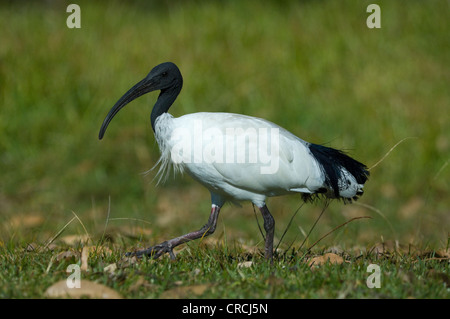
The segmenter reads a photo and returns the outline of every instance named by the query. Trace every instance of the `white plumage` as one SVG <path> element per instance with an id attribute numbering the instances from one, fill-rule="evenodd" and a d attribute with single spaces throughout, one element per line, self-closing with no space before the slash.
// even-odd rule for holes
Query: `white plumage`
<path id="1" fill-rule="evenodd" d="M 226 113 L 210 113 L 205 112 L 189 114 L 174 119 L 169 113 L 164 113 L 157 119 L 155 127 L 155 136 L 161 151 L 161 168 L 159 174 L 164 175 L 167 165 L 174 165 L 176 171 L 186 172 L 206 187 L 212 192 L 217 205 L 222 206 L 225 201 L 251 201 L 260 208 L 264 205 L 266 197 L 270 197 L 292 193 L 305 193 L 312 194 L 324 186 L 325 176 L 309 149 L 307 143 L 286 130 L 271 122 L 258 118 L 238 114 Z M 279 142 L 279 151 L 276 159 L 272 158 L 270 163 L 264 163 L 258 155 L 255 162 L 250 159 L 250 151 L 260 153 L 259 148 L 265 148 L 267 144 L 258 142 L 258 132 L 266 128 L 268 136 L 273 129 L 278 130 Z M 193 154 L 204 155 L 206 147 L 211 144 L 220 146 L 224 154 L 227 150 L 234 150 L 234 155 L 244 153 L 246 157 L 244 163 L 238 163 L 237 156 L 227 162 L 225 155 L 209 160 L 195 161 Z M 186 140 L 190 140 L 190 156 L 184 162 L 172 163 L 172 152 L 181 141 L 184 146 Z M 199 137 L 195 132 L 195 126 L 202 128 L 203 132 L 213 128 L 217 133 L 210 139 L 203 137 L 202 149 L 194 150 L 195 137 Z M 340 191 L 349 198 L 354 197 L 362 185 L 358 185 L 358 189 L 348 187 Z M 238 132 L 247 133 L 256 132 L 256 139 L 246 138 L 244 143 L 239 143 Z M 261 168 L 274 168 L 274 173 L 261 174 Z M 180 129 L 180 133 L 190 132 L 192 134 L 181 136 L 173 133 Z M 231 130 L 235 134 L 228 134 Z M 183 153 L 178 154 L 181 158 Z M 354 181 L 352 185 L 358 184 Z"/>
<path id="2" fill-rule="evenodd" d="M 277 196 L 292 193 L 302 193 L 303 200 L 318 194 L 350 201 L 363 193 L 363 186 L 369 174 L 365 166 L 338 150 L 304 141 L 276 124 L 260 118 L 230 113 L 211 113 L 205 112 L 189 114 L 176 118 L 167 112 L 182 88 L 182 76 L 175 64 L 168 62 L 156 66 L 145 78 L 130 89 L 114 106 L 104 121 L 98 138 L 102 138 L 109 123 L 121 108 L 143 94 L 156 90 L 162 90 L 151 113 L 151 122 L 161 153 L 159 161 L 158 181 L 164 180 L 173 165 L 174 172 L 186 172 L 206 187 L 211 193 L 212 208 L 207 224 L 197 231 L 178 237 L 133 254 L 140 255 L 148 255 L 156 258 L 167 251 L 174 259 L 173 247 L 190 240 L 206 236 L 214 232 L 220 208 L 228 201 L 251 201 L 259 208 L 263 216 L 266 233 L 265 254 L 268 259 L 272 259 L 274 224 L 275 222 L 265 203 L 267 197 Z"/>

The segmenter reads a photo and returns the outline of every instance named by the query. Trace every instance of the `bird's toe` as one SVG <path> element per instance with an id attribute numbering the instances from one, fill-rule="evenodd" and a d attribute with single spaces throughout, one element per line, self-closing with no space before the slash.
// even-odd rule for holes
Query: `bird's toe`
<path id="1" fill-rule="evenodd" d="M 164 242 L 160 244 L 150 247 L 146 249 L 138 250 L 133 252 L 129 252 L 124 255 L 127 257 L 132 257 L 134 256 L 138 258 L 141 258 L 145 256 L 149 258 L 156 259 L 160 257 L 162 255 L 168 252 L 171 258 L 171 259 L 175 259 L 175 255 L 173 252 L 173 248 L 167 243 L 169 242 Z"/>

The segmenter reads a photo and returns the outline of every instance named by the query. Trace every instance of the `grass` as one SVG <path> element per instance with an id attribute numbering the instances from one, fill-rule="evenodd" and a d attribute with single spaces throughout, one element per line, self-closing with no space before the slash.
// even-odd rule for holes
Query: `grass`
<path id="1" fill-rule="evenodd" d="M 448 3 L 444 1 L 377 1 L 381 8 L 382 28 L 374 31 L 365 26 L 367 1 L 278 2 L 234 1 L 223 3 L 205 2 L 111 2 L 107 5 L 80 0 L 82 29 L 66 28 L 66 2 L 8 2 L 0 4 L 0 28 L 3 40 L 0 49 L 0 170 L 0 296 L 4 298 L 40 298 L 51 284 L 68 277 L 65 269 L 69 263 L 79 263 L 83 245 L 63 241 L 69 236 L 80 238 L 87 233 L 94 240 L 87 244 L 110 248 L 110 255 L 92 253 L 82 277 L 105 284 L 128 298 L 182 297 L 190 290 L 182 287 L 200 286 L 194 298 L 336 298 L 383 297 L 448 298 L 448 258 L 438 253 L 448 249 L 449 211 L 449 80 Z M 321 203 L 303 206 L 280 245 L 282 253 L 270 268 L 253 249 L 263 247 L 251 205 L 223 207 L 215 235 L 201 243 L 191 243 L 175 262 L 164 259 L 119 267 L 113 275 L 103 271 L 104 265 L 118 263 L 123 252 L 154 243 L 197 229 L 206 222 L 209 210 L 209 192 L 186 176 L 179 176 L 156 188 L 152 174 L 140 175 L 156 164 L 159 154 L 148 120 L 156 93 L 133 102 L 113 120 L 103 141 L 96 139 L 102 120 L 114 102 L 158 62 L 174 61 L 183 73 L 184 87 L 171 112 L 174 116 L 201 111 L 218 111 L 242 113 L 269 119 L 308 141 L 344 149 L 371 168 L 396 144 L 405 138 L 380 164 L 373 168 L 362 199 L 354 204 L 332 203 L 301 249 L 297 250 L 322 209 Z M 298 196 L 271 198 L 268 204 L 276 220 L 276 242 L 280 239 L 299 203 Z M 336 248 L 347 262 L 311 270 L 306 259 Z M 381 289 L 368 289 L 365 283 L 369 263 L 379 263 L 384 278 Z M 379 242 L 394 243 L 410 248 L 378 255 L 370 252 Z M 360 215 L 373 217 L 353 221 L 331 233 L 309 252 L 304 249 L 338 226 Z M 74 251 L 72 259 L 50 262 L 60 253 Z M 49 250 L 41 248 L 63 229 Z M 237 268 L 239 262 L 254 261 L 251 268 Z M 29 243 L 42 249 L 28 252 Z"/>
<path id="2" fill-rule="evenodd" d="M 340 264 L 327 263 L 320 266 L 311 266 L 308 262 L 313 255 L 321 255 L 323 251 L 318 250 L 311 254 L 293 251 L 284 255 L 277 255 L 273 265 L 268 264 L 259 253 L 248 253 L 237 247 L 227 247 L 222 244 L 206 245 L 191 245 L 179 252 L 176 262 L 164 257 L 156 261 L 144 260 L 136 263 L 122 259 L 123 251 L 113 245 L 102 243 L 102 251 L 91 252 L 88 263 L 88 269 L 82 273 L 83 280 L 90 280 L 110 287 L 126 298 L 216 298 L 229 299 L 252 298 L 448 298 L 448 258 L 436 258 L 431 251 L 420 255 L 415 252 L 386 252 L 382 254 L 371 252 L 350 254 L 340 252 L 344 257 L 344 262 Z M 81 248 L 54 248 L 44 251 L 17 251 L 2 249 L 2 279 L 8 278 L 9 285 L 2 285 L 1 292 L 2 298 L 42 298 L 47 288 L 59 280 L 66 280 L 69 274 L 65 271 L 69 265 L 78 263 Z M 366 283 L 369 273 L 366 268 L 371 264 L 375 264 L 381 267 L 381 288 L 369 289 Z M 119 266 L 112 273 L 104 269 L 111 264 Z M 248 267 L 242 267 L 241 264 L 250 260 L 252 264 Z M 60 258 L 63 253 L 69 257 Z"/>

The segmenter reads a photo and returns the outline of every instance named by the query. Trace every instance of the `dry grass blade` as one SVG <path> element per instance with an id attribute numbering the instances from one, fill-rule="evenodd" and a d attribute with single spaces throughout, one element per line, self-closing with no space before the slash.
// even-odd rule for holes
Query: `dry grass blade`
<path id="1" fill-rule="evenodd" d="M 90 240 L 92 240 L 91 239 L 87 230 L 85 226 L 81 220 L 73 210 L 72 213 L 74 216 L 71 220 L 64 225 L 52 238 L 47 241 L 43 248 L 44 250 L 48 248 L 50 244 L 52 244 L 64 231 L 76 218 L 79 221 L 83 228 L 86 234 L 86 242 Z"/>
<path id="2" fill-rule="evenodd" d="M 47 242 L 44 247 L 44 249 L 48 248 L 49 245 L 60 236 L 63 231 L 69 226 L 72 221 L 76 219 L 74 216 L 70 221 L 63 226 L 61 230 L 60 230 L 49 240 Z"/>
<path id="3" fill-rule="evenodd" d="M 406 137 L 395 144 L 381 159 L 369 168 L 368 169 L 369 171 L 376 167 L 377 166 L 393 151 L 397 146 L 403 142 L 408 139 L 415 139 L 418 137 Z"/>
<path id="4" fill-rule="evenodd" d="M 448 166 L 449 160 L 447 160 L 441 167 L 438 171 L 433 178 L 433 180 L 436 180 L 444 169 Z"/>
<path id="5" fill-rule="evenodd" d="M 147 224 L 152 225 L 152 223 L 146 220 L 137 218 L 121 217 L 118 217 L 114 218 L 109 218 L 109 221 L 114 221 L 125 220 L 129 220 L 138 222 L 147 223 Z"/>
<path id="6" fill-rule="evenodd" d="M 367 216 L 359 216 L 361 217 L 356 217 L 352 218 L 344 223 L 336 227 L 324 235 L 311 245 L 308 249 L 309 252 L 317 243 L 318 243 L 323 239 L 338 229 L 355 220 L 367 218 L 371 219 L 373 217 Z"/>
<path id="7" fill-rule="evenodd" d="M 254 210 L 255 219 L 256 219 L 259 230 L 262 236 L 264 241 L 265 241 L 265 236 L 260 225 L 257 215 L 255 208 L 255 206 L 252 202 L 253 212 Z"/>
<path id="8" fill-rule="evenodd" d="M 325 202 L 325 204 L 320 214 L 316 220 L 305 238 L 300 246 L 298 250 L 300 250 L 302 248 L 306 241 L 309 237 L 315 227 L 325 211 L 328 207 L 330 203 L 330 201 L 328 198 Z"/>
<path id="9" fill-rule="evenodd" d="M 393 235 L 394 237 L 396 233 L 393 226 L 384 214 L 378 209 L 370 205 L 362 203 L 356 202 L 353 204 L 356 205 L 364 207 L 371 210 L 375 212 L 383 218 L 387 223 L 388 224 Z"/>
<path id="10" fill-rule="evenodd" d="M 101 239 L 101 241 L 102 243 L 105 236 L 106 232 L 106 231 L 108 224 L 110 215 L 111 201 L 111 196 L 109 196 L 108 199 L 108 206 L 107 215 L 104 228 L 103 231 Z"/>
<path id="11" fill-rule="evenodd" d="M 277 250 L 289 228 L 293 221 L 295 217 L 299 211 L 303 206 L 305 203 L 303 202 L 297 209 L 294 213 L 285 229 L 276 247 L 275 246 L 275 251 L 277 251 Z M 294 242 L 292 242 L 286 250 L 289 250 L 293 243 Z"/>
<path id="12" fill-rule="evenodd" d="M 72 212 L 73 214 L 78 221 L 79 221 L 85 232 L 87 240 L 85 241 L 87 242 L 91 240 L 90 236 L 84 224 L 78 216 L 73 210 Z"/>

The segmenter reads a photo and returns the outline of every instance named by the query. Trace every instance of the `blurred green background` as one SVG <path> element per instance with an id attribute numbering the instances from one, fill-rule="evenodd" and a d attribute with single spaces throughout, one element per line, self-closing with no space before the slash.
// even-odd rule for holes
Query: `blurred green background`
<path id="1" fill-rule="evenodd" d="M 154 242 L 197 229 L 207 221 L 210 204 L 208 191 L 186 176 L 177 176 L 158 188 L 152 180 L 156 171 L 145 174 L 158 160 L 159 152 L 150 126 L 149 115 L 158 93 L 147 95 L 135 101 L 116 116 L 102 142 L 97 137 L 101 122 L 119 97 L 146 75 L 153 66 L 166 61 L 176 62 L 184 76 L 184 88 L 170 112 L 175 116 L 202 111 L 214 111 L 240 113 L 266 118 L 284 127 L 305 140 L 347 150 L 350 154 L 371 167 L 401 140 L 407 138 L 373 169 L 363 197 L 355 204 L 332 203 L 310 238 L 311 242 L 353 217 L 369 215 L 373 218 L 352 222 L 320 243 L 325 246 L 368 247 L 381 240 L 397 240 L 401 243 L 437 247 L 447 246 L 450 226 L 449 174 L 450 136 L 449 132 L 450 72 L 449 1 L 375 1 L 381 8 L 381 29 L 369 29 L 366 25 L 368 1 L 114 1 L 110 2 L 76 1 L 81 9 L 81 29 L 69 29 L 66 25 L 68 1 L 13 1 L 0 3 L 0 243 L 44 242 L 50 238 L 77 213 L 91 235 L 102 233 L 109 212 L 108 232 L 147 231 L 146 242 Z M 227 206 L 222 211 L 217 232 L 213 237 L 253 244 L 262 241 L 250 203 L 244 203 L 242 207 Z M 280 238 L 290 218 L 300 203 L 299 195 L 269 199 L 268 204 L 276 219 L 276 237 Z M 300 243 L 320 212 L 322 204 L 304 205 L 286 236 L 286 245 L 293 240 Z M 76 234 L 85 232 L 76 222 L 64 231 Z"/>

